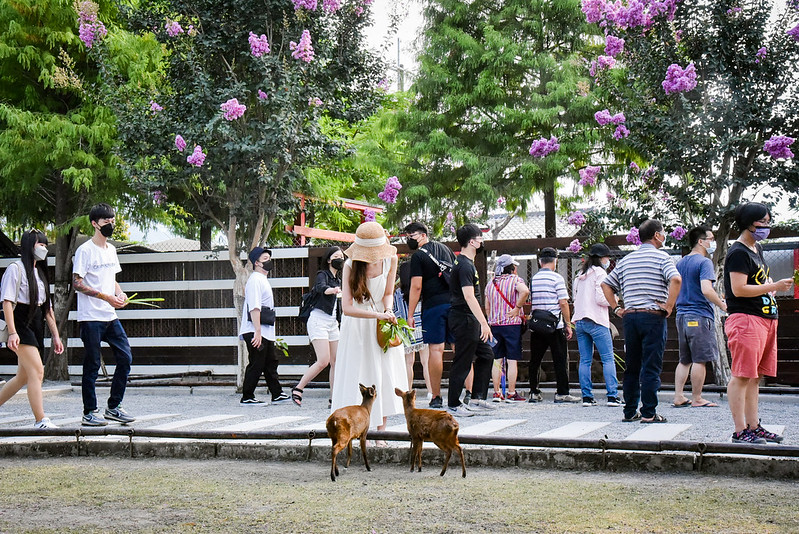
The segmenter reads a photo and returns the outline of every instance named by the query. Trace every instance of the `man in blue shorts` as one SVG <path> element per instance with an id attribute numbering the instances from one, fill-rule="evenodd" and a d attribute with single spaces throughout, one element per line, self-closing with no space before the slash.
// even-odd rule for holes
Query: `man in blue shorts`
<path id="1" fill-rule="evenodd" d="M 421 309 L 423 329 L 423 340 L 429 347 L 428 371 L 433 398 L 428 405 L 432 408 L 443 408 L 443 401 L 441 395 L 441 379 L 443 372 L 443 355 L 445 342 L 453 343 L 453 339 L 447 328 L 447 317 L 450 307 L 450 288 L 446 278 L 450 273 L 455 262 L 455 255 L 449 248 L 440 243 L 429 240 L 427 227 L 419 222 L 412 222 L 403 229 L 407 235 L 406 242 L 411 250 L 416 251 L 411 258 L 411 284 L 408 307 L 414 311 L 420 299 L 422 304 Z M 412 327 L 416 327 L 412 315 L 407 322 Z"/>

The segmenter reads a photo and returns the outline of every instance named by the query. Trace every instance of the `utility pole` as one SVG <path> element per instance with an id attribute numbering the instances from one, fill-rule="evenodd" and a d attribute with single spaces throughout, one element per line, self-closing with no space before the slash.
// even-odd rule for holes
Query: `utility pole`
<path id="1" fill-rule="evenodd" d="M 404 71 L 403 66 L 400 59 L 400 39 L 398 36 L 397 41 L 397 61 L 398 83 L 398 89 L 400 92 L 404 92 Z"/>

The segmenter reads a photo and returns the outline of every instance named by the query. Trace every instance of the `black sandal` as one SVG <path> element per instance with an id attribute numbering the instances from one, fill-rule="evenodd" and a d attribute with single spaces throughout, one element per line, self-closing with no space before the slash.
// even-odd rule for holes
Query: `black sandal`
<path id="1" fill-rule="evenodd" d="M 293 387 L 291 391 L 291 397 L 293 402 L 298 406 L 302 407 L 303 393 L 303 389 L 297 387 Z"/>

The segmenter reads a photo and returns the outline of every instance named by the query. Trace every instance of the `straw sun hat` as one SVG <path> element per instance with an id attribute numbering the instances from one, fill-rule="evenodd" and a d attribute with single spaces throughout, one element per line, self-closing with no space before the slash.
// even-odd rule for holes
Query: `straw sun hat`
<path id="1" fill-rule="evenodd" d="M 346 256 L 350 258 L 354 261 L 360 261 L 368 263 L 372 263 L 396 254 L 397 250 L 395 246 L 390 245 L 383 228 L 379 223 L 373 221 L 363 223 L 357 228 L 355 242 L 345 252 Z"/>

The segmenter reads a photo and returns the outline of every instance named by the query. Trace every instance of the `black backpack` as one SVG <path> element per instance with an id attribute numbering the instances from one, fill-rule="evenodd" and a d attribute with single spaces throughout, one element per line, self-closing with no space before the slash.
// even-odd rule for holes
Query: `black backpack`
<path id="1" fill-rule="evenodd" d="M 298 318 L 303 322 L 307 322 L 313 309 L 314 309 L 318 299 L 318 295 L 316 292 L 312 291 L 302 295 L 302 301 L 299 309 Z"/>

